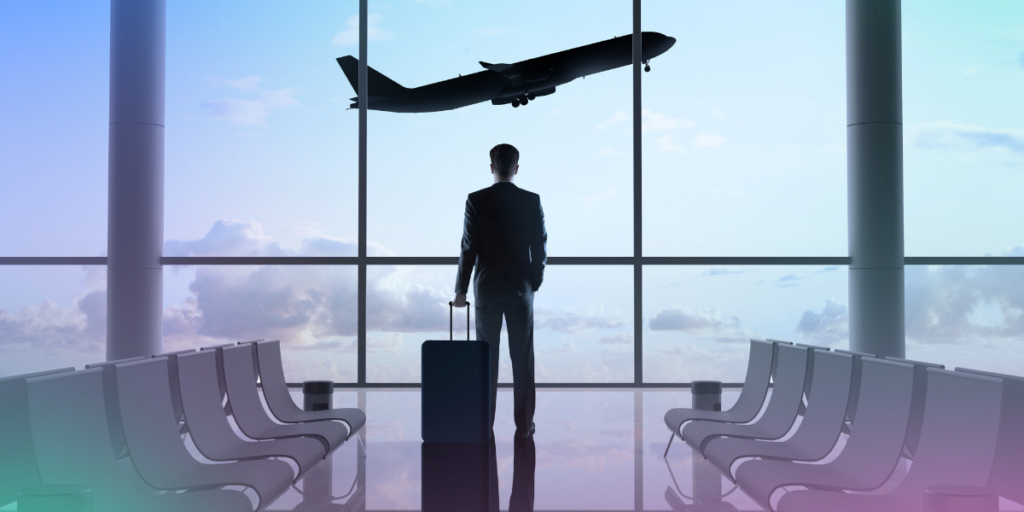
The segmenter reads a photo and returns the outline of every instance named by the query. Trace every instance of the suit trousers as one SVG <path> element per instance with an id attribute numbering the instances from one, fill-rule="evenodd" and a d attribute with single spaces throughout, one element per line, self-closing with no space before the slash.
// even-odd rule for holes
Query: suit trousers
<path id="1" fill-rule="evenodd" d="M 503 317 L 507 328 L 510 357 L 512 365 L 514 386 L 514 419 L 517 430 L 527 430 L 532 426 L 535 407 L 534 354 L 533 345 L 533 302 L 531 293 L 528 298 L 524 297 L 500 302 L 483 302 L 478 299 L 476 303 L 476 323 L 477 339 L 488 342 L 490 349 L 490 369 L 491 373 L 490 404 L 490 415 L 492 429 L 494 424 L 498 381 L 500 335 Z"/>

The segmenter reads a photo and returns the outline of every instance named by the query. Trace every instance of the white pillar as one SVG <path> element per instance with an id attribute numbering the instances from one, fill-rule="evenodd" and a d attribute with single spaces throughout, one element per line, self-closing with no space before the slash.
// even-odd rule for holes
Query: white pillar
<path id="1" fill-rule="evenodd" d="M 162 270 L 160 262 L 163 240 L 164 126 L 165 52 L 165 0 L 111 0 L 110 85 L 108 192 L 107 360 L 158 353 L 162 351 Z"/>
<path id="2" fill-rule="evenodd" d="M 905 353 L 902 143 L 901 24 L 901 0 L 846 0 L 847 43 L 848 232 L 851 261 L 849 273 L 850 347 L 854 350 L 883 355 L 903 357 Z"/>

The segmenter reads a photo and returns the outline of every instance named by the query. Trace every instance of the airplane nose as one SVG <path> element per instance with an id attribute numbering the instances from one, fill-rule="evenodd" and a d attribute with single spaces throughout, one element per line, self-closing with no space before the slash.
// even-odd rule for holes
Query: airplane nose
<path id="1" fill-rule="evenodd" d="M 665 50 L 667 50 L 672 47 L 676 43 L 676 39 L 673 37 L 666 36 L 665 40 L 666 42 Z"/>

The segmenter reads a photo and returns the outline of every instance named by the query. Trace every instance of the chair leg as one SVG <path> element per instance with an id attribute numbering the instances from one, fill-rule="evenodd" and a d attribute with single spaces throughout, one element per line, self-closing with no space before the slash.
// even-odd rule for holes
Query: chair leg
<path id="1" fill-rule="evenodd" d="M 672 433 L 669 441 L 665 451 L 662 458 L 666 458 L 672 443 L 672 442 L 676 436 L 675 433 Z"/>

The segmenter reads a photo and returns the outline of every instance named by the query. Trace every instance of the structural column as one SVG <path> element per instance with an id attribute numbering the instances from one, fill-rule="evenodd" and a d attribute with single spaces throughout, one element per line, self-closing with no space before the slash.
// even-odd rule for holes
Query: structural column
<path id="1" fill-rule="evenodd" d="M 165 47 L 165 0 L 111 0 L 110 86 L 108 188 L 107 360 L 159 353 L 162 351 L 162 270 L 160 262 L 163 240 Z"/>
<path id="2" fill-rule="evenodd" d="M 903 357 L 905 352 L 902 145 L 901 13 L 900 0 L 846 0 L 847 41 L 848 167 L 848 232 L 851 261 L 849 275 L 850 349 L 887 356 Z"/>

